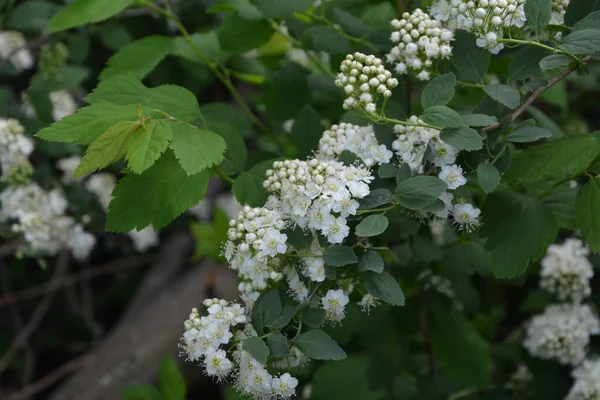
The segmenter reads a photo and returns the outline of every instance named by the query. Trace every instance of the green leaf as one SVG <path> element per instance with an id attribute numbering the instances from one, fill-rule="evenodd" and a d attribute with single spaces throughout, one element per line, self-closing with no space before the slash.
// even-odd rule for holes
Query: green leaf
<path id="1" fill-rule="evenodd" d="M 600 11 L 596 11 L 589 14 L 575 24 L 572 29 L 573 32 L 581 30 L 590 29 L 600 29 Z"/>
<path id="2" fill-rule="evenodd" d="M 550 181 L 556 181 L 580 174 L 585 171 L 596 158 L 600 150 L 600 143 L 591 136 L 577 136 L 573 137 L 567 137 L 528 148 L 515 154 L 512 161 L 510 169 L 505 174 L 505 179 L 518 183 L 525 182 Z"/>
<path id="3" fill-rule="evenodd" d="M 368 293 L 375 297 L 384 301 L 389 304 L 403 306 L 405 303 L 405 297 L 398 283 L 394 277 L 387 272 L 384 271 L 379 273 L 371 271 L 368 271 L 363 274 L 364 283 Z"/>
<path id="4" fill-rule="evenodd" d="M 483 127 L 494 125 L 498 123 L 497 117 L 483 114 L 471 114 L 469 115 L 463 115 L 462 117 L 464 125 L 468 126 Z"/>
<path id="5" fill-rule="evenodd" d="M 312 0 L 253 0 L 254 3 L 259 10 L 264 16 L 266 18 L 275 18 L 287 16 L 295 12 L 303 12 L 312 6 Z"/>
<path id="6" fill-rule="evenodd" d="M 117 105 L 106 102 L 100 102 L 91 106 L 81 108 L 74 114 L 66 117 L 39 131 L 36 136 L 46 140 L 61 142 L 71 142 L 82 145 L 87 145 L 93 142 L 109 128 L 117 123 L 128 120 L 134 120 L 138 119 L 135 105 L 125 106 Z"/>
<path id="7" fill-rule="evenodd" d="M 476 83 L 480 82 L 486 73 L 490 63 L 490 53 L 486 50 L 477 46 L 475 37 L 466 31 L 460 30 L 455 31 L 455 40 L 453 44 L 453 53 L 452 62 L 456 76 L 460 80 L 465 82 Z"/>
<path id="8" fill-rule="evenodd" d="M 237 130 L 229 125 L 223 124 L 210 124 L 210 129 L 220 135 L 224 140 L 226 144 L 226 149 L 223 160 L 220 165 L 220 167 L 226 175 L 236 175 L 244 171 L 245 164 L 247 160 L 247 152 L 245 143 L 242 137 Z"/>
<path id="9" fill-rule="evenodd" d="M 305 159 L 310 155 L 318 148 L 319 142 L 324 130 L 319 114 L 309 105 L 305 105 L 300 111 L 295 119 L 291 134 L 292 138 L 297 150 L 296 156 L 301 159 Z"/>
<path id="10" fill-rule="evenodd" d="M 359 201 L 360 204 L 359 209 L 371 209 L 390 203 L 392 199 L 392 194 L 389 190 L 380 188 L 371 190 L 370 193 Z"/>
<path id="11" fill-rule="evenodd" d="M 131 134 L 126 146 L 126 150 L 125 157 L 128 161 L 128 167 L 135 173 L 139 174 L 153 165 L 160 156 L 167 148 L 172 137 L 173 133 L 169 123 L 162 121 L 152 121 L 145 124 L 145 128 L 139 129 Z"/>
<path id="12" fill-rule="evenodd" d="M 533 46 L 525 46 L 513 57 L 508 67 L 508 80 L 518 81 L 529 78 L 533 75 L 537 75 L 541 72 L 540 67 L 540 61 L 550 54 L 548 50 Z"/>
<path id="13" fill-rule="evenodd" d="M 311 95 L 307 82 L 309 72 L 296 63 L 289 61 L 285 61 L 280 64 L 280 68 L 268 76 L 263 87 L 263 100 L 269 115 L 277 120 L 282 121 L 295 117 L 305 104 L 309 102 Z M 293 96 L 289 95 L 293 93 Z"/>
<path id="14" fill-rule="evenodd" d="M 262 364 L 266 366 L 270 352 L 269 348 L 267 346 L 263 341 L 263 340 L 256 336 L 245 339 L 242 343 L 242 348 L 249 353 L 256 360 Z"/>
<path id="15" fill-rule="evenodd" d="M 171 123 L 173 137 L 170 146 L 181 165 L 188 175 L 196 174 L 213 165 L 217 165 L 223 160 L 226 147 L 225 140 L 220 136 L 215 133 L 206 130 L 202 130 L 189 125 L 177 122 Z"/>
<path id="16" fill-rule="evenodd" d="M 131 174 L 121 179 L 113 192 L 113 199 L 110 204 L 107 217 L 106 230 L 113 232 L 124 232 L 134 229 L 140 230 L 151 224 L 157 230 L 165 226 L 172 220 L 191 207 L 197 204 L 205 195 L 208 185 L 209 173 L 205 171 L 194 175 L 188 176 L 172 153 L 167 151 L 154 165 L 140 175 Z"/>
<path id="17" fill-rule="evenodd" d="M 224 19 L 218 30 L 218 37 L 222 49 L 230 53 L 243 53 L 261 46 L 267 42 L 274 32 L 273 28 L 268 21 L 264 19 L 256 20 L 248 20 L 233 12 Z"/>
<path id="18" fill-rule="evenodd" d="M 387 228 L 389 224 L 388 218 L 383 215 L 380 214 L 376 215 L 370 215 L 367 217 L 356 226 L 355 231 L 356 236 L 361 237 L 370 237 L 379 235 L 384 232 Z"/>
<path id="19" fill-rule="evenodd" d="M 227 11 L 237 11 L 241 17 L 250 20 L 257 20 L 262 19 L 262 15 L 254 5 L 248 0 L 219 0 L 217 5 L 207 10 L 207 12 L 211 13 L 215 13 Z"/>
<path id="20" fill-rule="evenodd" d="M 574 61 L 570 57 L 560 54 L 555 54 L 548 56 L 543 59 L 539 62 L 540 67 L 542 71 L 550 70 L 556 68 L 570 65 Z"/>
<path id="21" fill-rule="evenodd" d="M 575 224 L 592 250 L 599 254 L 600 250 L 600 180 L 596 178 L 591 178 L 579 191 L 576 197 L 574 210 Z"/>
<path id="22" fill-rule="evenodd" d="M 331 337 L 321 330 L 315 329 L 302 333 L 292 340 L 292 344 L 296 346 L 300 351 L 309 357 L 316 360 L 341 360 L 346 358 L 346 354 Z"/>
<path id="23" fill-rule="evenodd" d="M 253 306 L 251 318 L 252 320 L 252 324 L 259 334 L 264 333 L 264 327 L 272 325 L 279 317 L 282 311 L 282 304 L 280 299 L 279 292 L 275 289 L 273 289 L 268 292 L 260 296 Z"/>
<path id="24" fill-rule="evenodd" d="M 348 12 L 336 7 L 332 11 L 332 18 L 334 22 L 340 25 L 344 32 L 345 32 L 352 36 L 358 37 L 362 37 L 372 32 L 372 30 L 360 19 Z"/>
<path id="25" fill-rule="evenodd" d="M 481 149 L 483 146 L 483 140 L 477 131 L 466 126 L 462 126 L 457 128 L 444 128 L 439 135 L 443 142 L 447 143 L 460 150 L 472 151 Z"/>
<path id="26" fill-rule="evenodd" d="M 564 37 L 558 47 L 558 48 L 575 55 L 586 55 L 600 52 L 600 30 L 594 29 L 586 29 L 574 32 Z"/>
<path id="27" fill-rule="evenodd" d="M 301 313 L 301 319 L 304 323 L 310 327 L 317 328 L 323 325 L 326 319 L 326 312 L 322 309 L 312 308 L 308 308 Z"/>
<path id="28" fill-rule="evenodd" d="M 109 128 L 93 142 L 89 146 L 85 152 L 79 165 L 73 174 L 73 178 L 77 178 L 91 173 L 104 168 L 109 165 L 121 159 L 126 155 L 127 143 L 140 127 L 139 121 L 123 121 L 114 125 Z"/>
<path id="29" fill-rule="evenodd" d="M 133 41 L 132 37 L 128 30 L 123 26 L 114 24 L 110 24 L 104 28 L 100 31 L 100 38 L 103 45 L 112 50 L 118 51 L 125 46 Z"/>
<path id="30" fill-rule="evenodd" d="M 456 77 L 452 72 L 447 74 L 441 75 L 431 80 L 424 89 L 421 95 L 421 103 L 424 110 L 433 106 L 443 106 L 449 103 L 454 95 L 456 83 Z"/>
<path id="31" fill-rule="evenodd" d="M 447 107 L 443 106 L 432 106 L 432 107 L 425 109 L 419 118 L 420 119 L 427 124 L 435 126 L 440 128 L 455 127 L 459 127 L 463 126 L 463 121 L 460 115 L 455 111 Z"/>
<path id="32" fill-rule="evenodd" d="M 497 168 L 490 164 L 484 163 L 480 163 L 477 169 L 477 177 L 480 185 L 483 190 L 487 193 L 492 192 L 500 183 L 501 178 L 499 172 Z"/>
<path id="33" fill-rule="evenodd" d="M 410 178 L 412 175 L 412 171 L 410 167 L 407 163 L 402 163 L 398 168 L 398 170 L 396 174 L 396 182 L 397 186 L 401 182 L 405 180 Z"/>
<path id="34" fill-rule="evenodd" d="M 358 256 L 358 268 L 360 272 L 368 271 L 372 271 L 377 273 L 381 273 L 384 269 L 384 262 L 382 257 L 377 253 L 373 251 L 368 251 L 363 253 Z"/>
<path id="35" fill-rule="evenodd" d="M 236 129 L 242 137 L 250 136 L 252 133 L 252 121 L 247 114 L 239 112 L 239 108 L 232 104 L 226 103 L 213 102 L 200 106 L 200 112 L 207 122 L 209 130 L 212 130 L 212 124 L 226 124 Z"/>
<path id="36" fill-rule="evenodd" d="M 124 388 L 122 392 L 122 400 L 162 400 L 161 394 L 155 387 L 148 385 L 136 385 Z"/>
<path id="37" fill-rule="evenodd" d="M 520 143 L 533 142 L 543 138 L 548 138 L 552 136 L 550 132 L 546 129 L 535 126 L 524 126 L 516 129 L 508 134 L 507 137 L 509 141 L 514 142 Z"/>
<path id="38" fill-rule="evenodd" d="M 439 197 L 446 189 L 446 184 L 438 178 L 429 176 L 416 176 L 402 182 L 397 186 L 394 197 L 399 204 L 406 208 L 413 209 L 420 209 L 431 204 L 436 201 Z"/>
<path id="39" fill-rule="evenodd" d="M 176 363 L 170 357 L 165 357 L 161 363 L 159 374 L 159 384 L 163 400 L 186 400 L 186 385 L 185 380 Z"/>
<path id="40" fill-rule="evenodd" d="M 573 26 L 577 22 L 597 9 L 598 4 L 600 0 L 570 0 L 569 4 L 565 13 L 564 21 L 566 26 Z"/>
<path id="41" fill-rule="evenodd" d="M 60 8 L 60 6 L 50 2 L 39 0 L 29 0 L 18 5 L 11 10 L 6 21 L 6 26 L 8 29 L 19 30 L 43 30 L 46 26 L 51 18 Z"/>
<path id="42" fill-rule="evenodd" d="M 235 180 L 232 186 L 232 191 L 236 198 L 240 204 L 246 204 L 255 207 L 259 207 L 264 205 L 269 195 L 263 185 L 266 178 L 265 174 L 267 170 L 271 168 L 273 164 L 273 160 L 267 160 L 254 166 L 249 170 L 241 173 Z"/>
<path id="43" fill-rule="evenodd" d="M 430 332 L 434 355 L 440 363 L 444 375 L 454 382 L 467 387 L 484 387 L 489 384 L 493 367 L 490 346 L 479 334 L 467 318 L 461 312 L 454 310 L 450 311 L 440 308 L 434 308 L 431 313 L 431 323 Z M 465 348 L 470 350 L 465 352 Z"/>
<path id="44" fill-rule="evenodd" d="M 290 306 L 285 306 L 282 310 L 281 314 L 278 317 L 274 322 L 269 325 L 270 328 L 275 329 L 281 329 L 289 324 L 296 310 L 296 307 Z"/>
<path id="45" fill-rule="evenodd" d="M 52 18 L 46 29 L 45 33 L 48 34 L 58 32 L 89 23 L 99 22 L 109 18 L 123 10 L 132 4 L 135 0 L 76 0 L 65 7 Z"/>
<path id="46" fill-rule="evenodd" d="M 515 89 L 507 85 L 499 84 L 494 84 L 490 85 L 486 85 L 483 89 L 485 93 L 495 100 L 509 108 L 514 109 L 518 107 L 520 103 L 520 96 L 519 92 Z"/>
<path id="47" fill-rule="evenodd" d="M 525 2 L 524 9 L 527 23 L 534 31 L 538 32 L 544 29 L 548 24 L 550 22 L 552 10 L 552 0 L 528 0 Z"/>
<path id="48" fill-rule="evenodd" d="M 166 37 L 153 35 L 132 42 L 124 47 L 110 58 L 107 63 L 107 67 L 101 73 L 99 79 L 104 80 L 121 74 L 130 73 L 137 75 L 141 79 L 145 78 L 166 56 L 170 54 L 174 46 L 173 39 Z"/>
<path id="49" fill-rule="evenodd" d="M 287 242 L 293 246 L 297 249 L 307 249 L 311 247 L 313 243 L 314 237 L 310 231 L 305 231 L 296 225 L 294 228 L 287 228 L 284 232 L 287 236 Z"/>
<path id="50" fill-rule="evenodd" d="M 485 223 L 480 230 L 481 235 L 488 238 L 484 247 L 491 253 L 492 269 L 497 278 L 509 278 L 523 273 L 526 269 L 530 260 L 536 260 L 543 256 L 547 248 L 555 239 L 558 233 L 558 225 L 551 210 L 546 205 L 535 199 L 518 193 L 506 191 L 500 191 L 489 195 L 481 213 L 485 216 Z"/>
<path id="51" fill-rule="evenodd" d="M 270 351 L 270 356 L 279 358 L 285 357 L 289 354 L 288 345 L 288 341 L 286 337 L 280 333 L 273 333 L 272 335 L 268 336 L 267 340 L 267 344 Z"/>
<path id="52" fill-rule="evenodd" d="M 203 58 L 213 63 L 222 64 L 228 59 L 229 55 L 221 49 L 217 33 L 216 31 L 210 31 L 205 33 L 196 33 L 191 35 L 190 38 L 197 48 L 202 50 L 203 59 L 199 55 L 186 39 L 182 37 L 176 37 L 174 40 L 174 45 L 172 50 L 172 54 L 186 59 L 190 61 L 204 65 Z"/>
<path id="53" fill-rule="evenodd" d="M 351 264 L 357 263 L 358 260 L 356 256 L 352 247 L 340 245 L 335 245 L 326 249 L 323 255 L 323 259 L 325 263 L 332 266 L 339 267 Z"/>
<path id="54" fill-rule="evenodd" d="M 322 363 L 318 365 L 311 381 L 311 389 L 310 400 L 381 400 L 385 398 L 384 391 L 381 387 L 377 390 L 372 388 L 371 377 L 378 376 L 375 378 L 391 379 L 391 374 L 384 377 L 374 373 L 376 371 L 367 354 L 355 355 L 349 355 L 347 359 L 333 363 Z M 389 372 L 388 357 L 381 357 L 383 371 Z M 407 400 L 394 397 L 389 397 L 390 399 L 399 400 Z M 377 347 L 370 347 L 374 352 Z M 379 3 L 382 5 L 386 5 L 390 3 Z"/>
<path id="55" fill-rule="evenodd" d="M 327 52 L 333 55 L 340 54 L 346 54 L 350 52 L 351 48 L 349 40 L 338 31 L 326 25 L 315 25 L 307 29 L 306 34 L 312 39 L 313 47 L 316 51 L 322 51 Z"/>
<path id="56" fill-rule="evenodd" d="M 382 179 L 395 178 L 397 174 L 398 170 L 398 168 L 392 164 L 384 164 L 379 167 L 378 172 L 378 176 Z"/>

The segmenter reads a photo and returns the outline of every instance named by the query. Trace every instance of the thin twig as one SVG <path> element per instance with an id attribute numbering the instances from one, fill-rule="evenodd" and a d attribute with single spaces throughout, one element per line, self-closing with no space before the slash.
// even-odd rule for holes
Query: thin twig
<path id="1" fill-rule="evenodd" d="M 8 367 L 20 348 L 24 346 L 29 338 L 35 331 L 43 319 L 51 305 L 55 294 L 54 283 L 57 280 L 65 273 L 69 265 L 69 253 L 66 251 L 61 251 L 58 256 L 57 263 L 52 280 L 48 286 L 45 296 L 41 301 L 32 316 L 13 342 L 8 350 L 4 354 L 0 360 L 0 374 Z"/>

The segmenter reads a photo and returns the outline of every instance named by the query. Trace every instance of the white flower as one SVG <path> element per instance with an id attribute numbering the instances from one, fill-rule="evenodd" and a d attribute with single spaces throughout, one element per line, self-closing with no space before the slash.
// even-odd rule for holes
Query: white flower
<path id="1" fill-rule="evenodd" d="M 106 173 L 98 173 L 93 175 L 86 181 L 85 185 L 86 189 L 92 193 L 97 197 L 98 201 L 106 213 L 108 211 L 108 207 L 112 199 L 112 192 L 116 185 L 116 179 L 113 175 Z"/>
<path id="2" fill-rule="evenodd" d="M 357 304 L 361 307 L 362 311 L 369 313 L 369 312 L 371 308 L 376 306 L 377 304 L 377 298 L 376 298 L 369 294 L 365 294 L 361 300 Z"/>
<path id="3" fill-rule="evenodd" d="M 343 290 L 339 289 L 337 290 L 329 290 L 323 298 L 321 299 L 323 307 L 326 313 L 327 319 L 333 322 L 340 322 L 345 316 L 345 307 L 349 301 L 349 297 L 345 294 Z"/>
<path id="4" fill-rule="evenodd" d="M 132 239 L 134 248 L 138 252 L 142 253 L 146 251 L 150 248 L 158 245 L 159 241 L 158 233 L 150 226 L 146 227 L 141 230 L 133 230 L 128 232 L 129 237 Z"/>
<path id="5" fill-rule="evenodd" d="M 275 395 L 285 398 L 292 397 L 295 393 L 295 389 L 298 384 L 298 380 L 290 375 L 289 373 L 285 373 L 280 377 L 274 378 L 272 382 L 272 387 Z"/>
<path id="6" fill-rule="evenodd" d="M 69 241 L 68 246 L 70 248 L 75 259 L 79 261 L 82 261 L 88 258 L 91 251 L 95 245 L 96 241 L 95 237 L 91 233 L 85 232 L 82 225 L 76 224 L 73 228 L 71 233 L 71 237 Z"/>
<path id="7" fill-rule="evenodd" d="M 3 32 L 0 32 L 0 59 L 8 59 L 18 72 L 33 67 L 34 63 L 33 57 L 27 47 L 27 43 L 22 33 L 15 31 L 7 31 Z"/>
<path id="8" fill-rule="evenodd" d="M 458 225 L 459 229 L 464 230 L 470 232 L 481 224 L 479 217 L 481 210 L 472 206 L 471 204 L 466 203 L 464 204 L 455 204 L 452 210 L 452 215 L 454 219 L 454 223 Z"/>
<path id="9" fill-rule="evenodd" d="M 600 360 L 596 358 L 583 361 L 572 373 L 572 375 L 575 381 L 568 394 L 565 400 L 595 400 L 600 399 Z"/>
<path id="10" fill-rule="evenodd" d="M 447 184 L 448 189 L 453 190 L 463 185 L 467 182 L 466 178 L 462 174 L 462 168 L 455 164 L 451 165 L 444 165 L 441 170 L 439 174 L 439 178 Z"/>
<path id="11" fill-rule="evenodd" d="M 81 157 L 77 155 L 74 155 L 69 157 L 61 159 L 56 163 L 56 167 L 61 170 L 63 174 L 61 178 L 61 182 L 65 185 L 70 185 L 73 181 L 73 174 L 79 165 L 81 161 Z"/>
<path id="12" fill-rule="evenodd" d="M 219 350 L 215 351 L 212 351 L 207 354 L 204 362 L 207 375 L 217 377 L 219 380 L 225 378 L 231 371 L 233 367 L 231 362 L 226 356 L 226 352 L 223 350 Z"/>
<path id="13" fill-rule="evenodd" d="M 57 91 L 55 92 L 51 92 L 49 96 L 53 107 L 52 115 L 54 120 L 57 121 L 65 117 L 73 114 L 77 109 L 77 105 L 71 94 L 67 91 Z"/>
<path id="14" fill-rule="evenodd" d="M 322 230 L 322 232 L 327 238 L 330 243 L 342 243 L 345 237 L 347 237 L 350 231 L 349 227 L 346 223 L 346 219 L 342 217 L 339 217 L 334 219 L 331 223 Z"/>
<path id="15" fill-rule="evenodd" d="M 33 141 L 28 137 L 24 135 L 24 128 L 17 120 L 0 118 L 0 168 L 2 172 L 0 180 L 10 182 L 22 182 L 28 180 L 29 176 L 33 171 L 33 169 L 27 157 L 32 153 L 34 148 Z"/>

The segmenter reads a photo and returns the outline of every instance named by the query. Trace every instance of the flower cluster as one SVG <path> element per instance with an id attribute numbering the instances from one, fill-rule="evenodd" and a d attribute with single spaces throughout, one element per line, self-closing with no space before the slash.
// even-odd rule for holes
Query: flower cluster
<path id="1" fill-rule="evenodd" d="M 56 121 L 73 114 L 78 109 L 77 103 L 69 91 L 56 91 L 49 94 L 50 101 L 52 105 L 52 118 Z M 36 118 L 36 112 L 34 108 L 31 104 L 28 96 L 24 94 L 23 99 L 22 110 L 25 115 L 30 118 Z"/>
<path id="2" fill-rule="evenodd" d="M 585 358 L 586 350 L 590 340 L 590 336 L 600 334 L 600 321 L 589 305 L 565 304 L 555 304 L 548 306 L 542 314 L 533 317 L 527 326 L 525 339 L 523 345 L 532 356 L 544 359 L 554 359 L 563 364 L 577 364 Z"/>
<path id="3" fill-rule="evenodd" d="M 395 63 L 395 71 L 399 74 L 406 74 L 410 70 L 414 72 L 417 78 L 424 81 L 430 79 L 433 65 L 435 60 L 449 58 L 452 53 L 451 41 L 453 40 L 453 33 L 449 30 L 444 28 L 440 22 L 432 18 L 419 8 L 411 13 L 404 12 L 401 20 L 395 19 L 391 22 L 393 29 L 390 39 L 395 45 L 386 56 L 387 63 Z"/>
<path id="4" fill-rule="evenodd" d="M 0 180 L 12 183 L 26 181 L 29 176 L 32 172 L 32 167 L 28 159 L 34 148 L 33 141 L 28 137 L 24 135 L 24 129 L 17 120 L 0 118 L 0 168 L 2 172 Z"/>
<path id="5" fill-rule="evenodd" d="M 591 294 L 590 281 L 594 274 L 592 265 L 587 258 L 589 254 L 589 250 L 582 241 L 574 238 L 569 238 L 561 245 L 556 244 L 550 245 L 545 256 L 541 261 L 540 286 L 548 292 L 557 295 L 558 298 L 563 301 L 567 300 L 580 303 L 583 299 Z"/>
<path id="6" fill-rule="evenodd" d="M 557 25 L 564 25 L 564 17 L 567 8 L 569 4 L 570 0 L 552 0 L 552 12 L 551 17 L 550 24 Z"/>
<path id="7" fill-rule="evenodd" d="M 363 107 L 367 113 L 372 114 L 376 113 L 376 106 L 377 98 L 381 95 L 385 98 L 389 98 L 392 94 L 391 90 L 398 85 L 398 80 L 392 77 L 391 72 L 386 69 L 381 59 L 377 58 L 372 55 L 367 55 L 359 52 L 347 55 L 345 60 L 340 64 L 340 71 L 335 80 L 335 85 L 343 89 L 347 95 L 343 103 L 343 109 L 348 110 Z"/>
<path id="8" fill-rule="evenodd" d="M 368 170 L 354 166 L 347 166 L 340 162 L 312 159 L 308 161 L 293 160 L 275 161 L 272 168 L 266 172 L 267 178 L 264 182 L 264 187 L 272 193 L 267 202 L 267 206 L 272 209 L 280 210 L 284 217 L 292 221 L 303 229 L 313 229 L 322 233 L 330 243 L 340 243 L 350 234 L 346 219 L 350 215 L 355 215 L 359 204 L 357 200 L 362 198 L 369 194 L 370 190 L 368 184 L 374 179 Z"/>
<path id="9" fill-rule="evenodd" d="M 393 154 L 384 144 L 379 145 L 372 126 L 360 126 L 342 122 L 338 125 L 334 124 L 327 130 L 323 134 L 319 142 L 319 148 L 315 158 L 334 160 L 345 150 L 352 152 L 362 159 L 365 165 L 370 168 L 375 165 L 380 165 L 389 162 Z"/>
<path id="10" fill-rule="evenodd" d="M 14 31 L 5 31 L 0 33 L 0 59 L 9 59 L 15 70 L 20 71 L 31 68 L 34 64 L 34 60 L 26 45 L 26 41 L 24 37 L 20 32 Z"/>
<path id="11" fill-rule="evenodd" d="M 476 44 L 480 47 L 488 49 L 491 53 L 496 54 L 503 49 L 504 45 L 500 41 L 504 36 L 504 30 L 513 27 L 522 28 L 525 23 L 524 0 L 438 0 L 431 6 L 430 15 L 438 21 L 444 21 L 446 26 L 453 31 L 457 29 L 469 31 L 475 34 L 477 38 Z"/>
<path id="12" fill-rule="evenodd" d="M 571 388 L 565 400 L 595 400 L 600 399 L 600 359 L 594 359 L 592 360 L 585 360 L 572 372 L 572 376 L 575 380 L 575 382 Z"/>

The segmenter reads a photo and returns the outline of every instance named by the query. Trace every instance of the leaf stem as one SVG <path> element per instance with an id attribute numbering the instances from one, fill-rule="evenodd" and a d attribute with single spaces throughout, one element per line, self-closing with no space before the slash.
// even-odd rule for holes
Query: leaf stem
<path id="1" fill-rule="evenodd" d="M 230 184 L 233 184 L 235 180 L 223 172 L 222 170 L 218 165 L 214 165 L 212 168 L 224 181 Z"/>
<path id="2" fill-rule="evenodd" d="M 356 214 L 357 215 L 365 214 L 369 213 L 384 212 L 391 209 L 395 207 L 395 204 L 392 204 L 386 207 L 372 209 L 358 210 Z"/>
<path id="3" fill-rule="evenodd" d="M 556 54 L 560 54 L 565 55 L 575 60 L 579 66 L 583 61 L 576 56 L 570 53 L 560 49 L 543 44 L 537 41 L 514 39 L 507 39 L 504 38 L 496 40 L 500 43 L 514 44 L 521 45 L 529 45 L 534 46 L 545 49 L 552 52 Z"/>

